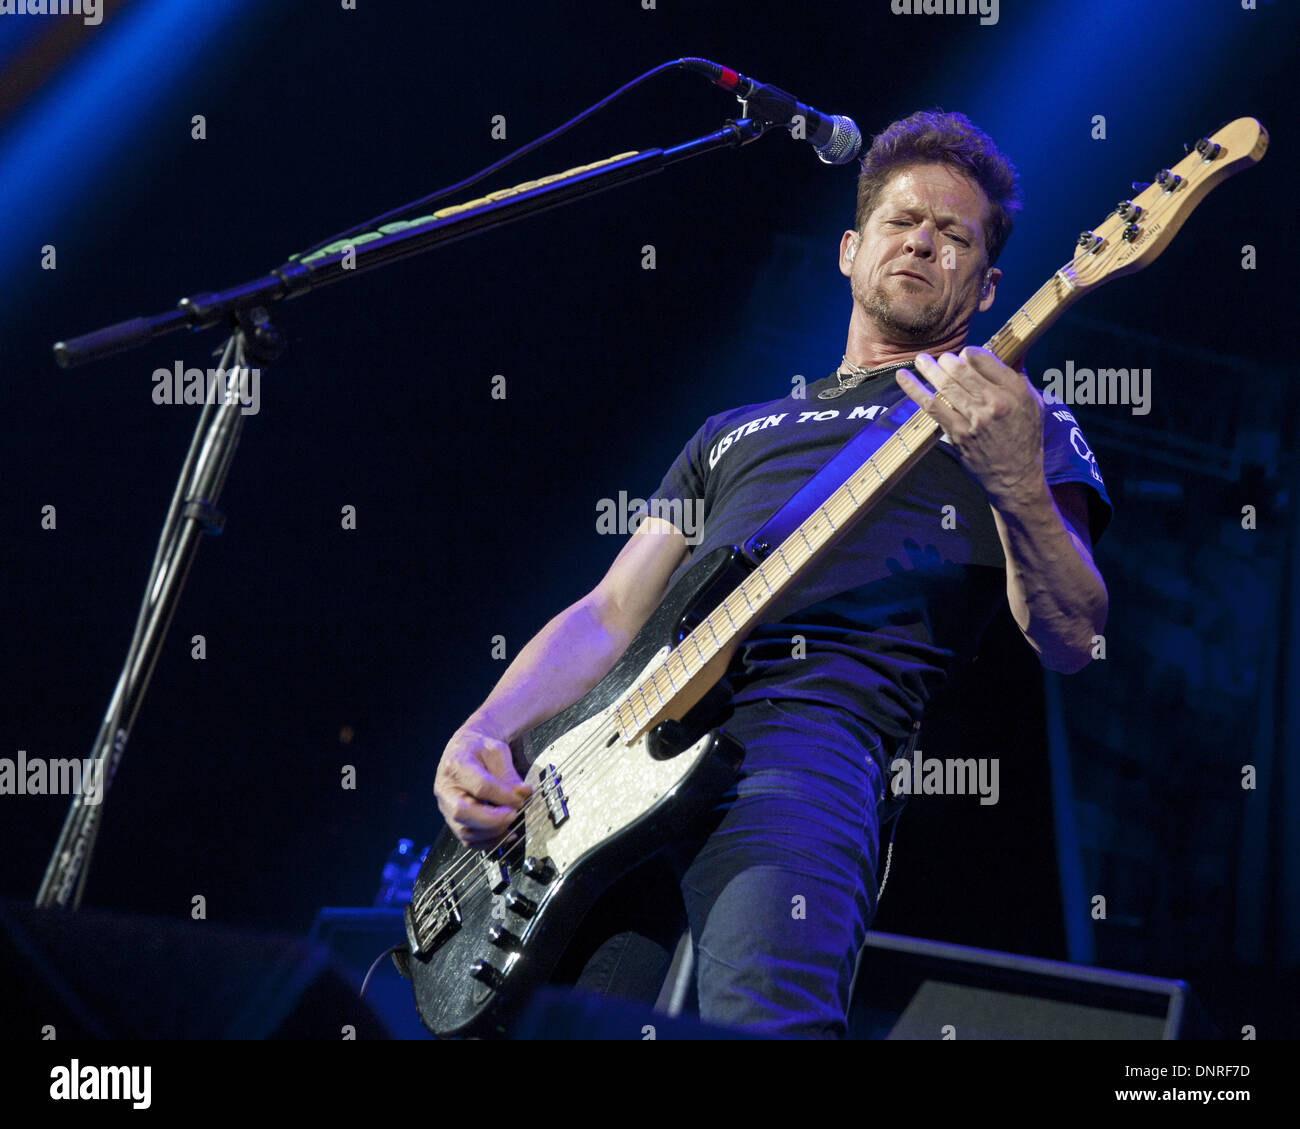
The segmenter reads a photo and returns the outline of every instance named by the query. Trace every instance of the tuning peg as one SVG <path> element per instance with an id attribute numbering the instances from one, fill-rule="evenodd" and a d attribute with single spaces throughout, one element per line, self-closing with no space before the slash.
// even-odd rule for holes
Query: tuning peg
<path id="1" fill-rule="evenodd" d="M 1149 182 L 1143 182 L 1135 181 L 1131 183 L 1131 189 L 1134 194 L 1139 194 L 1151 186 Z"/>

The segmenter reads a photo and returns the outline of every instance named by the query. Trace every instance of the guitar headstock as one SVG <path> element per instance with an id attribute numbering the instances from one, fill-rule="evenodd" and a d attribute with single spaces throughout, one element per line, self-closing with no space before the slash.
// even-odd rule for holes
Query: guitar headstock
<path id="1" fill-rule="evenodd" d="M 1260 160 L 1268 147 L 1268 133 L 1257 120 L 1244 116 L 1225 125 L 1208 138 L 1202 138 L 1176 165 L 1159 171 L 1155 181 L 1118 206 L 1095 230 L 1081 233 L 1072 263 L 1061 271 L 1082 293 L 1113 278 L 1141 270 L 1159 256 L 1206 193 L 1221 181 Z"/>

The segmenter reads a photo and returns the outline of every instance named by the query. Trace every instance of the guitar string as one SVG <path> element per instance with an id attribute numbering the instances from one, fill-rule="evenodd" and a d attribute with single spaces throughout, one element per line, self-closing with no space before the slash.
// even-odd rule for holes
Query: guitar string
<path id="1" fill-rule="evenodd" d="M 1094 252 L 1084 248 L 1065 266 L 1056 271 L 1007 321 L 989 340 L 989 347 L 995 352 L 1004 345 L 1018 343 L 1022 340 L 1013 328 L 1015 318 L 1026 312 L 1034 328 L 1038 329 L 1033 313 L 1043 314 L 1049 312 L 1065 299 L 1055 291 L 1053 284 L 1063 273 L 1072 268 L 1076 270 L 1076 277 L 1081 277 L 1078 265 L 1094 266 L 1114 256 L 1125 245 L 1112 237 L 1103 249 Z M 465 877 L 476 869 L 480 872 L 473 878 L 461 902 L 469 909 L 471 904 L 478 905 L 484 895 L 491 897 L 491 889 L 483 865 L 483 859 L 491 857 L 476 848 L 464 847 L 465 855 L 451 866 L 446 874 L 434 876 L 413 908 L 413 913 L 427 917 L 431 904 L 442 901 L 437 889 L 450 885 L 454 889 Z M 593 774 L 602 761 L 615 761 L 621 757 L 621 751 L 631 747 L 625 744 L 618 749 L 608 744 L 611 737 L 621 736 L 621 729 L 599 731 L 572 750 L 567 759 L 555 767 L 558 773 L 561 768 L 572 776 L 580 764 Z M 1172 190 L 1164 190 L 1159 198 L 1144 211 L 1143 215 L 1148 223 L 1172 204 L 1179 206 L 1193 186 L 1193 172 L 1214 164 L 1202 158 L 1198 168 L 1182 178 L 1182 193 Z M 523 833 L 529 806 L 535 801 L 544 800 L 544 794 L 539 787 L 524 803 L 507 829 L 507 836 L 517 831 Z M 644 702 L 644 688 L 647 683 L 654 683 L 659 670 L 673 657 L 674 651 L 654 667 L 650 673 L 639 681 L 633 689 L 620 700 L 622 705 L 630 705 L 630 699 L 640 692 Z M 526 839 L 517 837 L 502 853 L 500 861 L 505 862 L 510 856 L 526 849 Z M 917 410 L 896 431 L 889 442 L 924 414 Z M 757 569 L 719 605 L 726 604 L 756 574 Z M 565 795 L 570 801 L 578 796 L 580 789 L 574 785 Z M 831 504 L 841 487 L 818 510 L 824 509 Z M 859 507 L 855 503 L 849 502 L 850 514 Z M 934 420 L 926 415 L 930 425 L 935 428 L 939 426 Z M 894 474 L 893 467 L 887 469 L 886 474 Z M 613 707 L 611 714 L 616 716 L 619 710 Z M 602 743 L 606 756 L 600 756 Z M 880 452 L 869 460 L 875 462 Z M 806 561 L 800 563 L 796 568 L 804 567 Z M 851 484 L 856 473 L 847 480 Z M 591 760 L 593 751 L 598 759 Z M 683 644 L 689 641 L 689 634 Z"/>

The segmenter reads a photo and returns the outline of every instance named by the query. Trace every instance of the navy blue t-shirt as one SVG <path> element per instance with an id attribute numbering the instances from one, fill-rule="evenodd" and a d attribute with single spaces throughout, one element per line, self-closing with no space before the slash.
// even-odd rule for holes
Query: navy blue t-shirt
<path id="1" fill-rule="evenodd" d="M 727 674 L 737 704 L 763 698 L 816 701 L 849 711 L 882 733 L 902 740 L 958 662 L 973 658 L 985 627 L 1006 600 L 1005 558 L 987 497 L 944 438 L 832 548 L 775 601 L 768 618 L 743 642 Z M 743 544 L 856 432 L 886 414 L 897 420 L 911 404 L 890 370 L 829 401 L 816 394 L 839 384 L 833 375 L 807 386 L 806 394 L 739 408 L 710 417 L 683 448 L 650 501 L 663 501 L 665 511 L 697 517 L 699 528 L 684 528 L 696 559 L 721 546 Z M 1110 520 L 1111 506 L 1097 463 L 1072 413 L 1059 405 L 1047 405 L 1044 414 L 1044 471 L 1049 485 L 1076 481 L 1088 488 L 1090 531 L 1094 545 Z M 689 559 L 672 575 L 672 584 L 691 563 Z M 880 429 L 882 443 L 893 429 Z"/>

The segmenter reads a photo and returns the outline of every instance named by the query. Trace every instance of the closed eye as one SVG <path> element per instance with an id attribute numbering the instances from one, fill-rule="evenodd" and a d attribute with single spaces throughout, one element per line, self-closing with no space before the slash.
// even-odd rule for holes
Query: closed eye
<path id="1" fill-rule="evenodd" d="M 946 234 L 965 247 L 972 246 L 969 239 L 955 231 L 951 231 Z M 896 220 L 885 221 L 887 226 L 912 226 L 913 221 L 904 219 L 894 219 Z"/>

